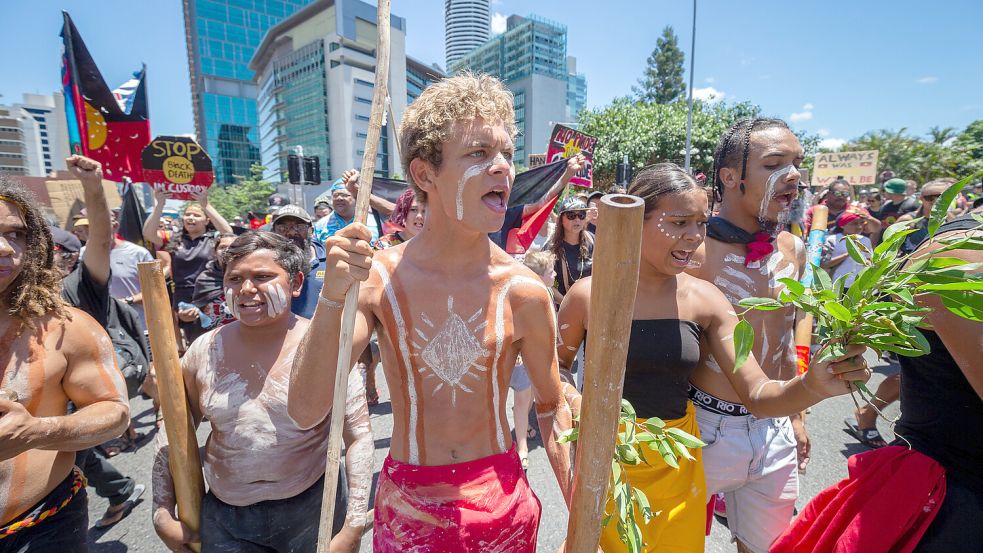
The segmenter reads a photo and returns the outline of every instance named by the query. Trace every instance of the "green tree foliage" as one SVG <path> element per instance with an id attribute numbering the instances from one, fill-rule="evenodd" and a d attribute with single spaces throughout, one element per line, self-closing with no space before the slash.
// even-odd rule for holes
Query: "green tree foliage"
<path id="1" fill-rule="evenodd" d="M 628 155 L 634 174 L 646 165 L 667 161 L 683 165 L 687 119 L 687 104 L 682 102 L 664 104 L 620 98 L 607 107 L 583 111 L 579 118 L 581 131 L 599 138 L 598 145 L 594 153 L 594 180 L 604 189 L 615 181 L 617 163 L 621 161 L 624 154 Z M 712 169 L 713 152 L 720 137 L 729 126 L 741 119 L 760 115 L 760 107 L 747 103 L 729 104 L 694 101 L 692 146 L 697 150 L 690 161 L 695 172 L 702 171 L 709 176 Z"/>
<path id="2" fill-rule="evenodd" d="M 632 88 L 640 100 L 662 104 L 668 104 L 681 99 L 685 96 L 686 89 L 683 80 L 685 55 L 678 45 L 678 40 L 672 26 L 666 26 L 663 30 L 661 37 L 657 40 L 656 47 L 648 58 L 645 71 L 637 86 Z"/>
<path id="3" fill-rule="evenodd" d="M 266 168 L 259 164 L 253 164 L 250 168 L 250 177 L 236 175 L 237 183 L 226 187 L 212 187 L 209 191 L 209 203 L 215 207 L 224 217 L 231 220 L 235 216 L 242 215 L 250 211 L 266 211 L 268 204 L 268 197 L 276 191 L 276 186 L 263 178 L 263 174 Z"/>
<path id="4" fill-rule="evenodd" d="M 983 119 L 972 123 L 961 133 L 950 127 L 932 127 L 925 138 L 908 134 L 907 129 L 871 131 L 841 146 L 840 151 L 876 150 L 880 152 L 878 160 L 878 172 L 889 168 L 901 178 L 912 179 L 921 184 L 933 179 L 945 177 L 956 177 L 983 169 Z"/>

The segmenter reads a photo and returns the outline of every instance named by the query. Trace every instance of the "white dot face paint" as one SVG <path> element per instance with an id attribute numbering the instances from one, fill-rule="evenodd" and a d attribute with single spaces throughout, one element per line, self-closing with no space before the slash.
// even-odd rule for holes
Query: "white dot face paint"
<path id="1" fill-rule="evenodd" d="M 495 157 L 485 162 L 474 165 L 465 170 L 458 184 L 456 198 L 456 214 L 457 220 L 462 221 L 464 217 L 463 194 L 466 183 L 472 178 L 485 172 L 493 165 L 497 163 L 508 163 L 510 167 L 510 180 L 514 179 L 514 166 L 506 160 L 502 154 L 498 153 Z"/>
<path id="2" fill-rule="evenodd" d="M 772 173 L 767 179 L 765 193 L 760 203 L 758 218 L 761 220 L 766 220 L 768 208 L 775 195 L 774 193 L 777 183 L 794 169 L 794 165 L 790 164 Z M 790 206 L 788 206 L 779 213 L 778 218 L 780 223 L 787 223 L 790 216 Z"/>
<path id="3" fill-rule="evenodd" d="M 267 313 L 270 318 L 274 318 L 284 312 L 288 306 L 287 295 L 283 287 L 279 282 L 275 282 L 266 286 L 266 290 L 262 290 L 267 304 Z"/>

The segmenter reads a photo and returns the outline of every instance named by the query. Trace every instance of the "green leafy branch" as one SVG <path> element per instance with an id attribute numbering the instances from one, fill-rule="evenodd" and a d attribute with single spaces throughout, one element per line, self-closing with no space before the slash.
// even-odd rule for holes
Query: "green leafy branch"
<path id="1" fill-rule="evenodd" d="M 849 257 L 863 267 L 849 287 L 845 285 L 846 274 L 832 282 L 828 273 L 815 265 L 813 288 L 808 290 L 798 281 L 788 278 L 778 279 L 785 287 L 777 300 L 769 298 L 745 298 L 738 303 L 746 308 L 733 334 L 736 354 L 735 371 L 746 362 L 754 343 L 754 331 L 744 316 L 751 310 L 772 310 L 790 306 L 814 316 L 816 341 L 823 345 L 816 360 L 822 362 L 845 354 L 849 345 L 863 345 L 880 353 L 892 352 L 902 356 L 915 357 L 930 353 L 929 343 L 919 329 L 932 310 L 917 304 L 916 295 L 927 293 L 938 295 L 946 309 L 963 318 L 983 323 L 983 274 L 978 272 L 983 264 L 971 263 L 959 258 L 939 255 L 952 250 L 983 250 L 983 239 L 977 236 L 951 237 L 936 237 L 936 233 L 945 220 L 948 208 L 959 192 L 981 174 L 977 173 L 952 185 L 936 201 L 926 226 L 929 241 L 939 247 L 929 256 L 915 252 L 903 254 L 901 249 L 906 239 L 924 219 L 895 223 L 885 231 L 882 242 L 871 251 L 853 235 L 846 236 L 846 247 Z M 853 384 L 867 402 L 875 395 L 860 381 Z M 972 214 L 976 220 L 983 226 L 983 215 Z"/>
<path id="2" fill-rule="evenodd" d="M 627 467 L 643 464 L 651 465 L 645 455 L 643 446 L 659 454 L 665 463 L 675 469 L 679 469 L 679 456 L 690 461 L 696 461 L 688 449 L 699 449 L 707 445 L 701 440 L 678 428 L 666 428 L 666 423 L 656 416 L 639 422 L 632 404 L 622 398 L 619 420 L 619 431 L 611 465 L 611 487 L 616 508 L 603 519 L 603 526 L 615 521 L 620 540 L 627 545 L 629 553 L 642 552 L 643 543 L 642 536 L 636 513 L 640 513 L 645 524 L 660 513 L 653 513 L 644 491 L 632 485 Z M 560 443 L 575 442 L 579 436 L 579 427 L 562 432 L 556 440 Z"/>

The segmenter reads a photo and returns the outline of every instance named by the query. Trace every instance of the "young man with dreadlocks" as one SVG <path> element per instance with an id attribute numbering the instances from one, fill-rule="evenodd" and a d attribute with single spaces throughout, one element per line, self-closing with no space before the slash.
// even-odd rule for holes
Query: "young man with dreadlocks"
<path id="1" fill-rule="evenodd" d="M 708 220 L 706 241 L 694 254 L 689 273 L 715 284 L 735 307 L 742 298 L 768 297 L 777 299 L 783 287 L 780 278 L 797 279 L 806 259 L 803 242 L 785 230 L 800 178 L 798 167 L 805 155 L 798 140 L 783 121 L 775 119 L 745 119 L 733 125 L 721 139 L 715 153 L 714 197 L 720 203 L 718 215 Z M 700 367 L 691 378 L 690 395 L 697 407 L 696 418 L 704 441 L 709 445 L 703 451 L 708 497 L 723 491 L 726 499 L 728 525 L 741 551 L 766 552 L 774 539 L 783 532 L 791 520 L 798 491 L 797 469 L 804 470 L 809 458 L 809 441 L 800 417 L 758 418 L 750 413 L 724 373 L 735 368 L 718 364 L 711 355 L 703 354 Z M 782 387 L 796 375 L 797 360 L 794 339 L 795 311 L 789 307 L 771 311 L 750 311 L 746 317 L 755 331 L 754 355 L 768 379 L 757 386 L 757 394 L 770 385 Z M 852 360 L 862 371 L 867 369 L 859 355 Z"/>
<path id="2" fill-rule="evenodd" d="M 24 190 L 0 175 L 0 362 L 0 551 L 86 551 L 88 513 L 84 478 L 75 466 L 76 452 L 97 445 L 122 434 L 129 422 L 126 384 L 115 362 L 114 346 L 100 324 L 84 312 L 66 305 L 60 295 L 60 274 L 55 265 L 52 235 L 36 204 Z M 68 160 L 69 169 L 82 180 L 83 187 L 101 186 L 101 181 L 88 178 L 82 159 L 74 156 Z M 69 400 L 77 407 L 73 414 L 66 413 Z"/>

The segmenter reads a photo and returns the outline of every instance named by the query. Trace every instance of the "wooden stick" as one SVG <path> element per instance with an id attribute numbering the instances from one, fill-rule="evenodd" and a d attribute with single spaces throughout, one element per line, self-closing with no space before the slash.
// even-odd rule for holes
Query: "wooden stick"
<path id="1" fill-rule="evenodd" d="M 615 445 L 632 317 L 638 282 L 644 203 L 640 198 L 626 195 L 607 195 L 601 199 L 599 209 L 599 225 L 596 239 L 590 301 L 582 405 L 567 536 L 567 551 L 573 553 L 595 553 L 599 542 Z"/>
<path id="2" fill-rule="evenodd" d="M 171 306 L 160 261 L 137 263 L 138 274 L 143 294 L 144 307 L 156 374 L 158 379 L 159 396 L 168 442 L 168 459 L 176 496 L 178 518 L 194 533 L 198 533 L 200 529 L 201 502 L 205 491 L 197 441 L 187 398 L 179 359 Z M 189 544 L 190 548 L 197 553 L 200 549 L 200 544 Z"/>
<path id="3" fill-rule="evenodd" d="M 349 373 L 351 369 L 351 352 L 356 313 L 358 308 L 359 283 L 355 282 L 347 293 L 342 317 L 334 392 L 332 404 L 317 553 L 329 553 L 335 505 L 344 421 L 345 417 Z M 364 223 L 367 218 L 376 158 L 388 90 L 388 82 L 390 59 L 390 0 L 378 0 L 376 66 L 372 105 L 359 181 L 359 189 L 355 211 L 355 221 Z"/>

